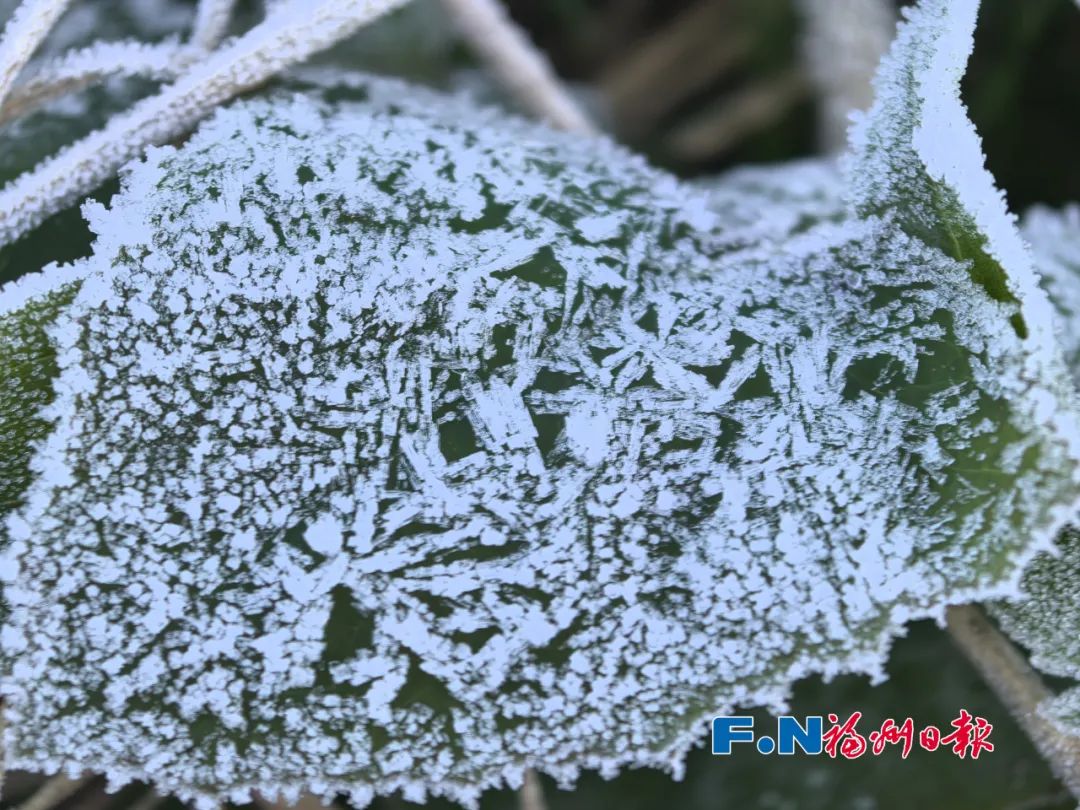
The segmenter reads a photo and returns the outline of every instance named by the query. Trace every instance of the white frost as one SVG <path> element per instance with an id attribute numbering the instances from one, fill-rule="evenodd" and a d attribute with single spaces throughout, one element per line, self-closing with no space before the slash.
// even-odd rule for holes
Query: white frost
<path id="1" fill-rule="evenodd" d="M 148 780 L 208 807 L 245 791 L 347 793 L 360 805 L 380 792 L 443 793 L 466 802 L 534 765 L 568 782 L 584 767 L 674 766 L 703 730 L 702 717 L 740 705 L 783 703 L 793 679 L 812 673 L 879 672 L 890 639 L 909 618 L 939 615 L 945 602 L 1010 593 L 1017 569 L 1077 507 L 1077 457 L 1070 388 L 1041 330 L 1023 339 L 1008 320 L 1038 295 L 1016 281 L 1020 302 L 994 301 L 962 262 L 913 234 L 902 204 L 858 218 L 846 215 L 832 167 L 744 172 L 710 190 L 690 189 L 603 140 L 576 139 L 385 80 L 357 79 L 326 96 L 281 93 L 222 110 L 179 149 L 159 149 L 129 169 L 110 209 L 90 209 L 99 240 L 70 313 L 52 332 L 59 358 L 53 432 L 34 455 L 36 479 L 9 520 L 0 565 L 15 567 L 3 637 L 25 645 L 1 673 L 13 768 L 77 767 Z M 940 26 L 964 28 L 970 18 L 940 14 Z"/>

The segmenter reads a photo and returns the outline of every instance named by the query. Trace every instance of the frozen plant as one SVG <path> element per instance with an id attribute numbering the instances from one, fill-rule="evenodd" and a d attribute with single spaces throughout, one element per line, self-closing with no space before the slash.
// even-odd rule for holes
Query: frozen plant
<path id="1" fill-rule="evenodd" d="M 277 2 L 253 29 L 225 41 L 230 4 L 201 3 L 192 37 L 172 52 L 201 54 L 153 75 L 172 83 L 0 191 L 0 242 L 13 240 L 123 166 L 118 194 L 82 207 L 96 238 L 89 258 L 37 268 L 0 291 L 0 510 L 0 670 L 6 765 L 40 771 L 104 772 L 115 787 L 140 779 L 208 808 L 252 796 L 348 795 L 357 806 L 398 789 L 410 800 L 441 794 L 474 805 L 485 788 L 519 784 L 530 767 L 570 784 L 582 770 L 648 765 L 678 770 L 709 717 L 741 706 L 782 706 L 796 678 L 854 672 L 880 677 L 890 642 L 912 618 L 944 617 L 948 604 L 1015 598 L 1025 565 L 1049 550 L 1080 507 L 1080 412 L 1056 317 L 1076 297 L 1064 272 L 1040 287 L 1032 256 L 988 173 L 958 92 L 978 12 L 977 0 L 923 0 L 909 12 L 878 72 L 874 105 L 856 124 L 845 160 L 738 171 L 713 183 L 685 185 L 599 135 L 560 131 L 391 79 L 326 71 L 224 103 L 393 6 L 393 2 Z M 540 59 L 492 6 L 456 4 L 501 42 L 489 55 L 535 110 L 571 131 L 587 127 Z M 95 50 L 11 89 L 11 98 L 37 98 L 55 81 L 93 81 Z M 46 5 L 30 4 L 11 23 L 19 33 Z"/>

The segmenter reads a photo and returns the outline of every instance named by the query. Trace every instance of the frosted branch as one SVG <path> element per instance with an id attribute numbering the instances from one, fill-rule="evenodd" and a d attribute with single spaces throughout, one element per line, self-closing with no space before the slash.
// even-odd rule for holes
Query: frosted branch
<path id="1" fill-rule="evenodd" d="M 530 768 L 525 771 L 523 784 L 519 791 L 519 804 L 520 810 L 548 810 L 539 776 L 534 769 Z"/>
<path id="2" fill-rule="evenodd" d="M 873 100 L 872 78 L 880 60 L 888 48 L 896 29 L 896 17 L 892 3 L 885 0 L 799 0 L 806 22 L 803 50 L 809 73 L 818 88 L 821 99 L 820 141 L 827 152 L 839 152 L 846 146 L 850 112 L 854 110 L 866 110 Z"/>
<path id="3" fill-rule="evenodd" d="M 545 56 L 536 48 L 523 31 L 514 24 L 497 0 L 442 0 L 445 6 L 469 43 L 484 60 L 497 78 L 526 109 L 560 129 L 591 134 L 596 129 L 578 103 L 563 87 Z"/>
<path id="4" fill-rule="evenodd" d="M 51 810 L 76 792 L 90 780 L 84 778 L 72 779 L 64 775 L 57 775 L 51 778 L 28 799 L 18 806 L 17 810 Z"/>
<path id="5" fill-rule="evenodd" d="M 364 25 L 403 4 L 408 0 L 324 0 L 312 6 L 300 1 L 273 5 L 264 22 L 215 53 L 157 95 L 144 100 L 110 123 L 0 189 L 0 246 L 14 240 L 72 201 L 93 189 L 149 145 L 162 144 L 186 131 L 218 105 L 258 85 L 284 69 L 349 36 Z"/>
<path id="6" fill-rule="evenodd" d="M 69 4 L 71 0 L 26 0 L 16 8 L 4 29 L 0 44 L 0 106 L 5 99 L 18 75 Z"/>
<path id="7" fill-rule="evenodd" d="M 216 47 L 225 36 L 235 5 L 235 0 L 200 0 L 197 11 L 191 42 L 193 46 L 209 51 Z"/>
<path id="8" fill-rule="evenodd" d="M 1053 695 L 1012 643 L 990 623 L 980 608 L 971 605 L 949 607 L 946 614 L 948 629 L 954 640 L 1025 732 L 1056 775 L 1076 798 L 1080 800 L 1080 740 L 1063 734 L 1038 712 L 1038 705 Z"/>
<path id="9" fill-rule="evenodd" d="M 153 45 L 134 41 L 123 41 L 114 43 L 102 43 L 70 52 L 44 65 L 28 80 L 14 88 L 6 103 L 0 110 L 0 124 L 27 115 L 48 101 L 116 76 L 139 76 L 156 80 L 172 80 L 202 52 L 191 48 L 182 48 L 175 40 Z"/>

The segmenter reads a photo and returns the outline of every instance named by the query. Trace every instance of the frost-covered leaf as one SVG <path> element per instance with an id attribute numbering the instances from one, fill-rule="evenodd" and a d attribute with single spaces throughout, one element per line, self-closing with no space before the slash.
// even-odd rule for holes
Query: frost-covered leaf
<path id="1" fill-rule="evenodd" d="M 1080 680 L 1080 600 L 1077 586 L 1080 581 L 1080 532 L 1074 527 L 1068 527 L 1059 536 L 1055 554 L 1040 554 L 1026 569 L 1022 583 L 1024 599 L 997 602 L 992 609 L 1006 632 L 1030 651 L 1032 664 L 1046 673 L 1075 681 Z M 1069 734 L 1080 736 L 1080 684 L 1065 689 L 1056 696 L 1040 705 L 1038 709 Z"/>
<path id="2" fill-rule="evenodd" d="M 1058 537 L 1056 554 L 1040 554 L 1026 571 L 1023 580 L 1024 600 L 997 603 L 994 611 L 1007 632 L 1031 651 L 1033 664 L 1047 673 L 1080 681 L 1080 531 L 1073 525 Z M 1022 233 L 1032 247 L 1045 286 L 1058 312 L 1061 340 L 1075 379 L 1080 380 L 1080 207 L 1073 206 L 1059 212 L 1044 208 L 1035 209 L 1025 216 Z M 1040 708 L 1070 733 L 1080 736 L 1080 686 L 1073 686 Z"/>
<path id="3" fill-rule="evenodd" d="M 58 372 L 54 347 L 48 337 L 48 330 L 68 308 L 77 289 L 77 283 L 55 285 L 35 276 L 19 285 L 9 285 L 1 289 L 3 310 L 0 314 L 0 378 L 4 381 L 0 389 L 0 513 L 7 513 L 22 503 L 22 497 L 30 482 L 30 460 L 33 447 L 48 435 L 48 422 L 43 419 L 42 409 L 53 399 L 52 381 Z"/>
<path id="4" fill-rule="evenodd" d="M 1022 225 L 1022 235 L 1031 247 L 1041 279 L 1058 315 L 1057 322 L 1059 337 L 1067 364 L 1080 385 L 1080 205 L 1075 204 L 1060 211 L 1038 206 L 1025 215 Z"/>
<path id="5" fill-rule="evenodd" d="M 219 113 L 179 149 L 157 149 L 131 168 L 110 208 L 87 207 L 98 240 L 93 256 L 74 269 L 82 288 L 51 331 L 59 366 L 54 401 L 40 415 L 56 427 L 33 456 L 31 489 L 7 521 L 3 565 L 12 612 L 2 632 L 10 766 L 105 771 L 117 782 L 143 777 L 207 806 L 248 793 L 348 793 L 356 803 L 396 788 L 468 799 L 533 765 L 568 781 L 584 766 L 610 773 L 626 764 L 677 767 L 710 715 L 736 705 L 781 703 L 794 679 L 811 672 L 878 672 L 889 640 L 909 618 L 940 614 L 945 602 L 1008 593 L 1016 571 L 1077 507 L 1077 454 L 1070 385 L 1043 330 L 1008 326 L 1041 306 L 1026 261 L 996 269 L 1012 297 L 993 297 L 970 263 L 909 226 L 918 201 L 886 200 L 858 219 L 829 204 L 837 175 L 810 167 L 738 174 L 707 193 L 686 187 L 601 139 L 578 139 L 390 81 L 360 79 L 345 88 L 248 100 Z M 949 30 L 974 23 L 939 0 L 922 4 L 885 73 L 908 69 Z M 871 127 L 921 113 L 895 97 L 871 113 Z"/>
<path id="6" fill-rule="evenodd" d="M 842 222 L 850 218 L 844 196 L 846 187 L 840 167 L 835 161 L 818 159 L 791 162 L 772 167 L 753 166 L 731 171 L 720 177 L 697 181 L 695 185 L 709 195 L 709 206 L 720 218 L 722 223 L 742 240 L 781 242 L 821 222 Z"/>
<path id="7" fill-rule="evenodd" d="M 952 2 L 927 2 L 905 10 L 905 21 L 875 80 L 875 106 L 852 128 L 852 151 L 847 168 L 851 180 L 850 199 L 857 212 L 890 216 L 910 234 L 956 258 L 970 263 L 972 276 L 997 301 L 1019 305 L 1012 317 L 1013 328 L 1022 337 L 1034 330 L 1036 345 L 1051 346 L 1052 313 L 1044 295 L 1038 294 L 1030 260 L 1009 213 L 985 166 L 979 136 L 967 116 L 960 96 L 960 84 L 973 44 L 973 31 L 980 0 L 956 0 Z"/>

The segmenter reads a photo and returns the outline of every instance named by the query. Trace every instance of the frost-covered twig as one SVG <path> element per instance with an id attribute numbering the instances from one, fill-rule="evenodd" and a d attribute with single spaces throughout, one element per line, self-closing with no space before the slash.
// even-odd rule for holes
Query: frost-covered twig
<path id="1" fill-rule="evenodd" d="M 0 246 L 14 240 L 81 195 L 89 192 L 149 145 L 164 143 L 186 131 L 220 104 L 242 92 L 255 87 L 282 70 L 335 43 L 389 11 L 404 4 L 408 0 L 321 0 L 313 5 L 297 0 L 272 6 L 266 20 L 210 56 L 157 95 L 141 101 L 128 112 L 112 120 L 106 127 L 89 135 L 0 190 Z"/>
<path id="2" fill-rule="evenodd" d="M 62 774 L 52 777 L 24 802 L 16 810 L 51 810 L 73 794 L 90 781 L 89 778 L 72 779 Z"/>
<path id="3" fill-rule="evenodd" d="M 839 152 L 846 146 L 850 112 L 868 108 L 873 98 L 871 81 L 880 60 L 888 48 L 896 28 L 896 16 L 893 3 L 888 0 L 800 0 L 806 23 L 804 53 L 809 73 L 817 85 L 821 98 L 821 145 L 827 152 Z"/>
<path id="4" fill-rule="evenodd" d="M 519 802 L 520 810 L 548 810 L 539 776 L 534 769 L 530 768 L 525 771 L 524 782 L 519 792 Z"/>
<path id="5" fill-rule="evenodd" d="M 951 606 L 946 613 L 947 627 L 955 642 L 967 656 L 1025 732 L 1056 775 L 1076 798 L 1080 800 L 1080 740 L 1063 734 L 1038 712 L 1038 705 L 1053 695 L 1012 643 L 990 623 L 981 608 L 973 605 Z"/>
<path id="6" fill-rule="evenodd" d="M 272 801 L 255 791 L 252 795 L 252 803 L 261 810 L 340 810 L 340 806 L 334 802 L 328 805 L 313 795 L 306 793 L 302 794 L 293 801 L 280 798 Z"/>
<path id="7" fill-rule="evenodd" d="M 28 80 L 16 86 L 0 110 L 0 124 L 26 115 L 50 100 L 100 82 L 113 76 L 139 76 L 156 80 L 172 80 L 203 51 L 182 47 L 175 39 L 157 44 L 148 44 L 135 41 L 96 44 L 86 48 L 72 51 L 44 65 Z"/>
<path id="8" fill-rule="evenodd" d="M 211 50 L 217 46 L 227 32 L 235 4 L 235 0 L 200 0 L 197 10 L 191 43 L 195 47 L 207 51 Z"/>
<path id="9" fill-rule="evenodd" d="M 16 9 L 4 29 L 0 42 L 0 105 L 4 101 L 19 73 L 32 56 L 69 4 L 71 0 L 25 0 Z"/>
<path id="10" fill-rule="evenodd" d="M 716 157 L 753 133 L 771 124 L 809 94 L 808 84 L 797 71 L 789 71 L 775 76 L 761 79 L 725 99 L 715 108 L 709 109 L 673 130 L 667 138 L 667 149 L 681 161 L 706 161 Z"/>
<path id="11" fill-rule="evenodd" d="M 585 133 L 597 131 L 578 103 L 561 84 L 546 57 L 531 43 L 526 35 L 511 19 L 497 0 L 443 0 L 444 5 L 455 20 L 467 40 L 485 61 L 494 74 L 529 111 L 561 129 Z"/>

